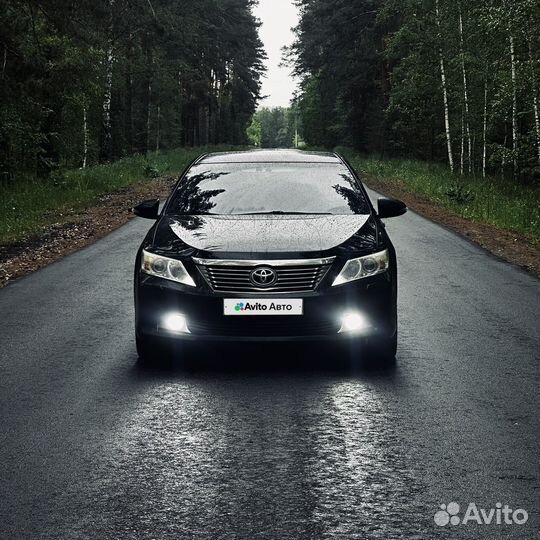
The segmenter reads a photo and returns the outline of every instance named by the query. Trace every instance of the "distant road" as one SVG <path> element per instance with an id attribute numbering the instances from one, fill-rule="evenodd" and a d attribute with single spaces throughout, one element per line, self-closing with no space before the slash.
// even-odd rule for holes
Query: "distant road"
<path id="1" fill-rule="evenodd" d="M 540 281 L 496 259 L 469 242 L 413 213 L 387 223 L 400 261 L 400 340 L 396 370 L 376 373 L 337 367 L 333 352 L 285 348 L 246 349 L 243 345 L 214 353 L 214 361 L 200 370 L 147 371 L 137 367 L 133 335 L 132 268 L 135 251 L 150 223 L 136 219 L 99 242 L 0 291 L 0 540 L 143 539 L 273 540 L 374 539 L 539 539 L 540 512 Z M 491 509 L 498 502 L 528 511 L 527 525 L 468 525 L 437 527 L 432 519 L 440 504 L 452 502 Z M 206 352 L 191 353 L 195 362 Z"/>

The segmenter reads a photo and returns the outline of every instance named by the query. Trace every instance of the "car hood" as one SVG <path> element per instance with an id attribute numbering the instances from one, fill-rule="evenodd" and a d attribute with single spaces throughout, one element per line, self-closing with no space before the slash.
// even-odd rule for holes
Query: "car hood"
<path id="1" fill-rule="evenodd" d="M 159 239 L 165 241 L 168 245 L 155 245 L 169 251 L 173 243 L 179 248 L 177 240 L 181 241 L 183 253 L 188 246 L 195 250 L 210 253 L 243 253 L 247 254 L 260 253 L 323 252 L 336 248 L 359 233 L 370 219 L 370 215 L 342 215 L 320 216 L 316 215 L 288 216 L 266 216 L 168 216 L 163 219 L 159 226 L 154 239 L 156 244 L 160 244 Z M 371 227 L 368 234 L 371 243 L 373 237 Z M 176 241 L 171 240 L 171 231 Z"/>

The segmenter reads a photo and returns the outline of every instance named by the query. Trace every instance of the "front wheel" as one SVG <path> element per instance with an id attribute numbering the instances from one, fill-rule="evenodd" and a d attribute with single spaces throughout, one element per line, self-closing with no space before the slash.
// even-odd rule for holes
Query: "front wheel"
<path id="1" fill-rule="evenodd" d="M 168 357 L 164 348 L 157 340 L 136 334 L 136 348 L 140 363 L 145 366 L 163 366 L 168 361 Z"/>
<path id="2" fill-rule="evenodd" d="M 364 348 L 364 355 L 365 364 L 371 367 L 376 367 L 385 368 L 394 366 L 396 363 L 397 341 L 398 337 L 397 332 L 389 338 L 373 338 L 367 341 Z"/>

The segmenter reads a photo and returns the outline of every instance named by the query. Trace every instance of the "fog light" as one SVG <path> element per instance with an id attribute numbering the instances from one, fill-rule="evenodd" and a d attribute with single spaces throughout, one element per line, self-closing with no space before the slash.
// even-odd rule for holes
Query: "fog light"
<path id="1" fill-rule="evenodd" d="M 348 332 L 353 333 L 359 333 L 368 329 L 370 325 L 367 318 L 362 314 L 358 312 L 348 312 L 343 315 L 342 320 L 342 324 L 341 328 L 340 333 L 344 333 Z"/>
<path id="2" fill-rule="evenodd" d="M 188 330 L 186 319 L 183 315 L 176 313 L 172 313 L 167 315 L 163 318 L 162 324 L 162 328 L 169 331 L 177 333 L 189 333 L 189 328 Z"/>

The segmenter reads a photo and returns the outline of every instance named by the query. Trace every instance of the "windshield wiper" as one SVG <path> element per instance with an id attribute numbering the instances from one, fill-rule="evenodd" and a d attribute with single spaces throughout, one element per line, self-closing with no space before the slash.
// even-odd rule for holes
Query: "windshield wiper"
<path id="1" fill-rule="evenodd" d="M 246 216 L 253 215 L 334 215 L 330 213 L 314 212 L 297 212 L 281 211 L 277 211 L 258 212 L 239 214 L 235 215 L 242 215 Z"/>

